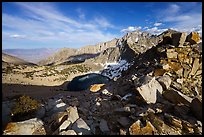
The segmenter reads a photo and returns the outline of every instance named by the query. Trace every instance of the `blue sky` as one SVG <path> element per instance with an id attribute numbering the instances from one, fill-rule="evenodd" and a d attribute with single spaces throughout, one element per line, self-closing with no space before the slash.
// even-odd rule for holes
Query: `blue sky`
<path id="1" fill-rule="evenodd" d="M 61 47 L 77 48 L 88 45 L 93 45 L 100 42 L 108 41 L 114 38 L 120 38 L 128 32 L 137 30 L 146 31 L 153 34 L 159 34 L 169 28 L 181 31 L 197 31 L 202 34 L 202 2 L 55 2 L 37 2 L 33 3 L 29 2 L 2 2 L 2 45 L 3 49 L 29 48 L 27 49 L 36 48 L 63 48 Z"/>

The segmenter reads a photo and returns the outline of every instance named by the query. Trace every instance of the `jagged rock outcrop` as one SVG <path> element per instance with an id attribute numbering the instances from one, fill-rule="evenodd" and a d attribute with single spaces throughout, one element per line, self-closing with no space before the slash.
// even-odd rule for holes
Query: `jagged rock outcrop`
<path id="1" fill-rule="evenodd" d="M 114 62 L 119 61 L 120 57 L 121 57 L 120 48 L 118 47 L 113 47 L 109 48 L 100 53 L 98 56 L 93 59 L 93 62 L 105 64 L 107 62 Z"/>
<path id="2" fill-rule="evenodd" d="M 98 55 L 98 53 L 100 53 L 108 48 L 113 47 L 115 47 L 118 40 L 116 38 L 112 40 L 107 42 L 102 42 L 95 45 L 84 46 L 84 47 L 78 49 L 64 48 L 60 49 L 58 52 L 53 55 L 52 55 L 46 59 L 39 62 L 40 66 L 41 65 L 58 64 L 75 60 L 75 58 L 79 58 L 79 56 L 84 60 L 88 58 L 92 57 L 92 58 Z M 87 56 L 88 55 L 90 56 Z M 71 57 L 73 58 L 70 58 Z"/>
<path id="3" fill-rule="evenodd" d="M 99 62 L 102 60 L 102 63 L 107 62 L 112 62 L 122 60 L 126 60 L 129 62 L 133 61 L 134 58 L 138 55 L 145 52 L 145 51 L 158 44 L 160 39 L 161 39 L 161 36 L 157 36 L 159 37 L 150 34 L 146 32 L 134 31 L 135 32 L 130 32 L 128 33 L 117 41 L 116 46 L 116 47 L 106 49 L 105 51 L 98 56 L 96 61 Z"/>
<path id="4" fill-rule="evenodd" d="M 157 99 L 157 97 L 160 93 L 161 96 L 163 89 L 162 87 L 157 80 L 154 79 L 156 78 L 152 78 L 148 76 L 146 76 L 139 79 L 140 83 L 140 84 L 139 86 L 137 82 L 135 82 L 136 91 L 137 90 L 142 97 L 148 104 L 152 103 L 156 103 Z"/>
<path id="5" fill-rule="evenodd" d="M 118 39 L 115 38 L 115 39 L 110 40 L 112 41 L 102 42 L 95 45 L 86 46 L 82 47 L 77 50 L 77 54 L 87 53 L 92 54 L 100 53 L 101 52 L 107 49 L 108 48 L 115 47 L 118 40 Z"/>
<path id="6" fill-rule="evenodd" d="M 185 41 L 192 43 L 190 44 L 195 44 L 199 43 L 200 39 L 199 33 L 197 32 L 192 32 L 187 36 L 187 40 Z"/>
<path id="7" fill-rule="evenodd" d="M 161 38 L 161 36 L 155 36 L 150 34 L 146 32 L 134 31 L 136 32 L 130 32 L 128 33 L 123 37 L 119 39 L 114 39 L 110 41 L 96 44 L 96 45 L 85 46 L 81 48 L 77 49 L 64 48 L 59 51 L 52 56 L 51 56 L 47 59 L 39 62 L 40 65 L 57 64 L 65 62 L 68 62 L 70 59 L 70 57 L 75 58 L 77 58 L 80 54 L 82 59 L 83 57 L 83 61 L 92 57 L 95 60 L 89 60 L 97 63 L 101 63 L 119 61 L 119 59 L 125 59 L 128 61 L 132 61 L 132 57 L 133 58 L 137 55 L 142 53 L 149 49 L 153 46 L 157 45 Z M 85 57 L 86 54 L 91 54 L 94 56 L 91 56 Z"/>

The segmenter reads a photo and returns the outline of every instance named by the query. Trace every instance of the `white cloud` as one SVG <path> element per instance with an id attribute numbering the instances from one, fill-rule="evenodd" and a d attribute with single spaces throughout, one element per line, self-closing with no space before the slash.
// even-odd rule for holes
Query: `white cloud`
<path id="1" fill-rule="evenodd" d="M 15 38 L 25 38 L 26 36 L 25 35 L 13 34 L 8 37 Z"/>
<path id="2" fill-rule="evenodd" d="M 16 16 L 4 13 L 2 15 L 2 25 L 3 29 L 2 33 L 7 39 L 5 40 L 9 41 L 9 39 L 8 33 L 12 35 L 10 38 L 19 38 L 25 35 L 24 40 L 41 42 L 45 42 L 52 43 L 57 42 L 61 43 L 64 42 L 66 46 L 73 46 L 73 44 L 80 46 L 84 46 L 87 44 L 93 44 L 104 41 L 110 40 L 118 36 L 114 34 L 108 33 L 103 31 L 103 28 L 114 27 L 107 19 L 101 16 L 100 18 L 94 18 L 88 21 L 84 20 L 80 22 L 71 18 L 67 15 L 64 15 L 53 5 L 49 3 L 43 4 L 45 3 L 15 3 L 22 10 L 24 15 L 30 18 Z"/>
<path id="3" fill-rule="evenodd" d="M 189 4 L 192 4 L 191 3 L 187 3 L 185 6 L 183 3 L 178 3 L 180 4 L 173 4 L 169 5 L 166 9 L 162 11 L 160 10 L 158 14 L 160 18 L 162 21 L 167 23 L 171 25 L 168 27 L 171 27 L 179 31 L 185 31 L 189 32 L 190 31 L 194 28 L 197 28 L 198 25 L 202 24 L 202 12 L 199 12 L 201 13 L 195 11 L 195 8 L 199 8 L 194 4 L 193 5 L 193 2 L 191 7 Z M 203 31 L 201 30 L 200 30 L 201 32 Z"/>
<path id="4" fill-rule="evenodd" d="M 180 6 L 179 6 L 176 4 L 172 4 L 165 10 L 168 12 L 172 13 L 176 13 L 180 10 Z"/>
<path id="5" fill-rule="evenodd" d="M 136 27 L 130 26 L 128 28 L 120 30 L 122 31 L 120 32 L 128 32 L 141 30 L 143 28 L 141 26 L 137 27 L 136 25 Z"/>
<path id="6" fill-rule="evenodd" d="M 108 22 L 106 18 L 102 17 L 96 17 L 94 20 L 94 22 L 98 24 L 100 26 L 98 27 L 110 28 L 114 28 L 114 26 L 109 22 Z"/>
<path id="7" fill-rule="evenodd" d="M 158 22 L 157 22 L 153 24 L 155 25 L 153 26 L 157 26 L 155 27 L 160 26 L 163 24 Z"/>
<path id="8" fill-rule="evenodd" d="M 161 29 L 157 27 L 152 27 L 154 28 L 150 28 L 146 30 L 148 32 L 152 34 L 156 34 L 157 35 L 167 30 L 168 29 Z"/>

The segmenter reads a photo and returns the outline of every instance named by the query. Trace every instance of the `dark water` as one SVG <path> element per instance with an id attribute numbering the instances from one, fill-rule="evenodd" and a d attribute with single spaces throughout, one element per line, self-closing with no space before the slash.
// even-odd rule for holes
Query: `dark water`
<path id="1" fill-rule="evenodd" d="M 88 89 L 91 85 L 96 84 L 106 84 L 111 80 L 107 77 L 99 74 L 94 73 L 90 73 L 90 74 L 83 75 L 75 77 L 67 86 L 67 90 L 72 91 L 80 91 Z"/>

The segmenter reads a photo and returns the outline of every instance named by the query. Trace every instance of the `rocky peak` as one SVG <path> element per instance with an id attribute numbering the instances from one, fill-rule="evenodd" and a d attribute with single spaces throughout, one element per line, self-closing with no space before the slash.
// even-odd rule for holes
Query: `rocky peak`
<path id="1" fill-rule="evenodd" d="M 86 53 L 93 53 L 94 54 L 99 53 L 103 51 L 108 48 L 113 47 L 115 47 L 118 40 L 118 39 L 115 38 L 111 40 L 112 41 L 97 43 L 99 44 L 93 45 L 85 46 L 79 49 L 78 50 L 77 54 L 78 54 L 81 53 L 79 54 Z"/>

